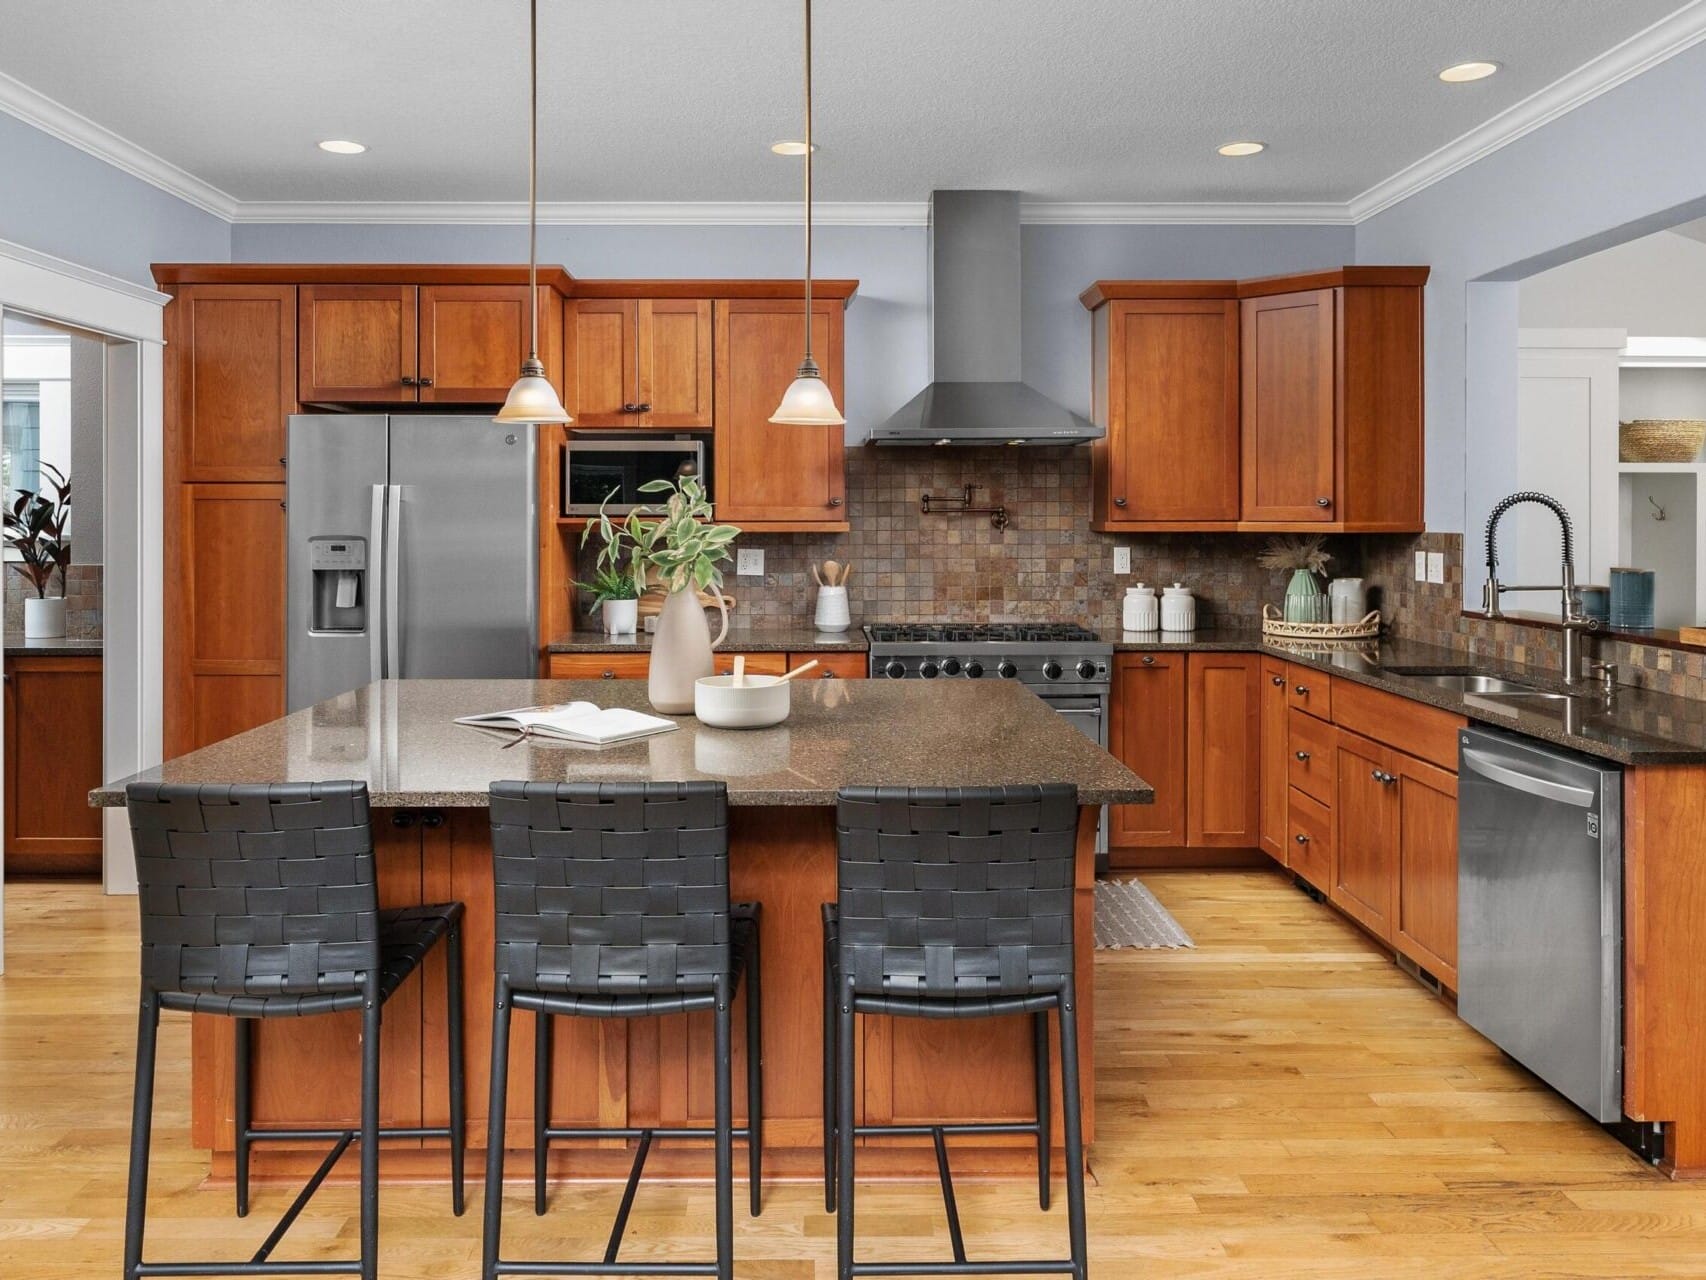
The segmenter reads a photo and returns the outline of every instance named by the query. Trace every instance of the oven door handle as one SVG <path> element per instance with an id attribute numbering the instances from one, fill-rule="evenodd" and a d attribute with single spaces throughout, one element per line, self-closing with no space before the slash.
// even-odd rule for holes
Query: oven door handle
<path id="1" fill-rule="evenodd" d="M 1093 696 L 1058 698 L 1043 697 L 1042 699 L 1051 709 L 1064 714 L 1087 715 L 1099 718 L 1104 714 L 1101 699 Z"/>

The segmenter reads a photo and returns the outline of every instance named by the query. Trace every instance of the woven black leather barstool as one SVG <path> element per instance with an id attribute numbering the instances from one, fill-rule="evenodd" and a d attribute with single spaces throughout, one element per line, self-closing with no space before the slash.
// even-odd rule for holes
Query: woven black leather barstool
<path id="1" fill-rule="evenodd" d="M 1073 888 L 1078 810 L 1076 788 L 1068 784 L 978 789 L 844 788 L 837 794 L 838 901 L 824 909 L 825 985 L 825 1199 L 838 1215 L 838 1276 L 1064 1274 L 1086 1280 L 1087 1256 L 1074 975 Z M 1036 1122 L 855 1126 L 855 1021 L 858 1014 L 955 1019 L 1030 1014 L 1035 1032 Z M 950 1134 L 1034 1135 L 1038 1150 L 1040 1204 L 1049 1208 L 1050 1101 L 1047 1014 L 1059 1016 L 1070 1257 L 1063 1259 L 986 1262 L 967 1260 L 945 1143 Z M 855 1138 L 883 1134 L 928 1137 L 933 1140 L 954 1260 L 860 1263 L 854 1261 Z"/>
<path id="2" fill-rule="evenodd" d="M 383 1138 L 449 1138 L 454 1213 L 462 1214 L 464 1138 L 460 936 L 461 902 L 381 911 L 378 904 L 367 788 L 362 782 L 199 786 L 137 782 L 126 789 L 139 884 L 142 984 L 125 1237 L 125 1277 L 357 1274 L 367 1280 L 377 1277 L 378 1141 Z M 247 1215 L 249 1148 L 254 1141 L 332 1141 L 330 1152 L 248 1263 L 142 1261 L 158 1025 L 162 1009 L 232 1017 L 236 1028 L 237 1212 Z M 359 1010 L 363 1016 L 359 1129 L 253 1129 L 249 1109 L 249 1035 L 253 1019 L 303 1017 Z M 443 1127 L 382 1128 L 379 1124 L 380 1010 L 441 938 L 447 947 L 450 1123 Z M 271 1254 L 352 1142 L 360 1142 L 360 1258 L 347 1261 L 277 1261 Z"/>
<path id="3" fill-rule="evenodd" d="M 483 1260 L 483 1280 L 503 1275 L 709 1275 L 731 1280 L 733 1274 L 732 1141 L 740 1137 L 748 1142 L 750 1213 L 760 1211 L 762 1132 L 762 1045 L 758 906 L 729 903 L 726 787 L 722 783 L 570 784 L 498 782 L 490 788 L 496 915 L 496 975 Z M 550 1125 L 551 1019 L 558 1014 L 626 1018 L 711 1010 L 715 1027 L 715 1125 L 708 1128 L 569 1128 Z M 513 1008 L 536 1013 L 535 1212 L 545 1213 L 547 1144 L 557 1140 L 622 1138 L 637 1142 L 635 1156 L 602 1261 L 512 1261 L 501 1258 L 503 1147 L 510 1021 Z M 658 1138 L 712 1138 L 715 1144 L 716 1261 L 622 1264 L 617 1258 L 651 1143 Z M 745 977 L 749 1124 L 733 1127 L 731 1088 L 731 1000 Z"/>

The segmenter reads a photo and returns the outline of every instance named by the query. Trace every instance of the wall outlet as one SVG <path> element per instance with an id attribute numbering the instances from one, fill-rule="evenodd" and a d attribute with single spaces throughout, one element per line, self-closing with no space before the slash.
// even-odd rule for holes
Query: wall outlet
<path id="1" fill-rule="evenodd" d="M 1446 580 L 1445 569 L 1445 557 L 1443 552 L 1428 552 L 1427 557 L 1427 582 L 1434 584 L 1444 584 Z"/>
<path id="2" fill-rule="evenodd" d="M 1128 575 L 1132 572 L 1131 557 L 1131 548 L 1127 546 L 1116 546 L 1114 550 L 1114 563 L 1113 572 L 1117 575 Z"/>
<path id="3" fill-rule="evenodd" d="M 737 576 L 747 577 L 754 576 L 762 577 L 765 573 L 764 564 L 764 550 L 760 548 L 737 548 L 736 565 Z"/>
<path id="4" fill-rule="evenodd" d="M 1414 553 L 1414 581 L 1419 582 L 1426 582 L 1428 574 L 1428 553 L 1419 550 Z"/>

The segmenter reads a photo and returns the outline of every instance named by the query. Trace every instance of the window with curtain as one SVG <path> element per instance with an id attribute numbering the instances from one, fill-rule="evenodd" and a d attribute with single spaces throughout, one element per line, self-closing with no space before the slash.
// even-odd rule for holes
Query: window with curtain
<path id="1" fill-rule="evenodd" d="M 0 396 L 0 454 L 0 488 L 9 504 L 13 495 L 18 489 L 40 490 L 40 393 L 38 383 L 6 383 Z"/>

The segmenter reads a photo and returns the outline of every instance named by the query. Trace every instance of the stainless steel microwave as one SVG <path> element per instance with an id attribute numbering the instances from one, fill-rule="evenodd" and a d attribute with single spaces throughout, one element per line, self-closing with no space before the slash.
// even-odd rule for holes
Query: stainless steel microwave
<path id="1" fill-rule="evenodd" d="M 705 444 L 701 438 L 687 436 L 664 438 L 602 433 L 573 436 L 562 446 L 562 514 L 569 517 L 595 516 L 608 500 L 607 511 L 620 515 L 654 500 L 652 496 L 639 492 L 640 486 L 657 479 L 678 480 L 686 476 L 701 476 L 710 484 L 705 464 Z"/>

